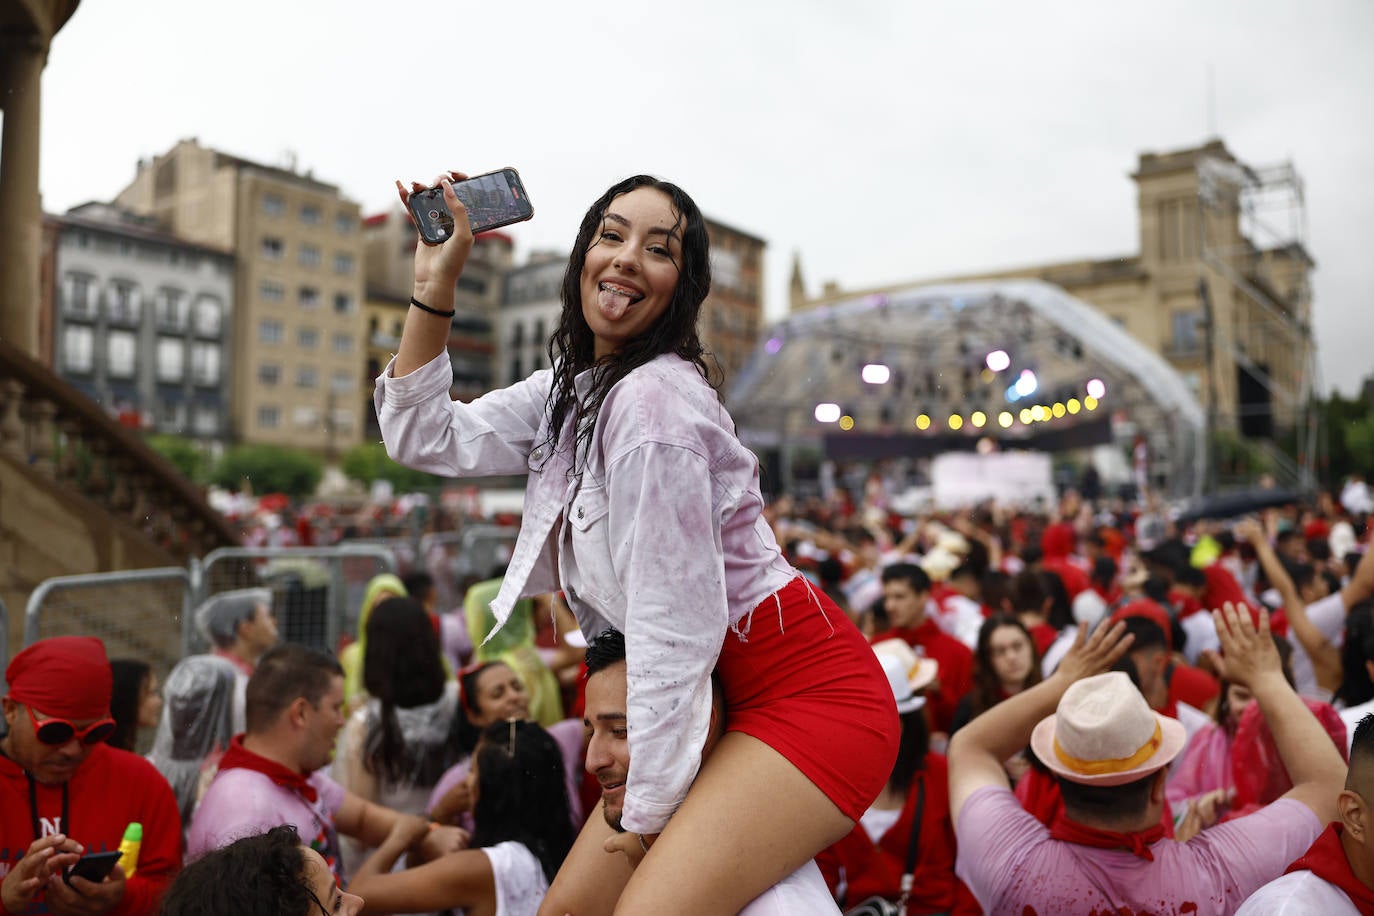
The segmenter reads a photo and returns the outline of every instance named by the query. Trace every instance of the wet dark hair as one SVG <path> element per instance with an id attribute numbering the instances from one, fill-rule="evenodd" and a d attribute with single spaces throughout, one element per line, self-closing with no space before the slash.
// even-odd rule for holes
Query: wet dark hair
<path id="1" fill-rule="evenodd" d="M 1135 820 L 1148 809 L 1151 784 L 1158 775 L 1158 770 L 1129 783 L 1112 786 L 1076 783 L 1056 774 L 1067 815 L 1074 820 L 1091 824 L 1118 824 Z"/>
<path id="2" fill-rule="evenodd" d="M 471 666 L 459 673 L 460 695 L 460 710 L 455 718 L 454 733 L 456 745 L 462 756 L 466 756 L 474 750 L 481 735 L 482 727 L 475 724 L 472 717 L 480 714 L 478 695 L 478 682 L 482 674 L 492 666 L 511 667 L 502 661 L 490 661 Z"/>
<path id="3" fill-rule="evenodd" d="M 343 677 L 343 669 L 334 657 L 319 650 L 297 644 L 288 643 L 275 646 L 262 656 L 248 681 L 246 689 L 246 731 L 251 734 L 269 729 L 280 715 L 298 698 L 304 698 L 313 707 L 317 707 L 331 687 L 334 677 Z"/>
<path id="4" fill-rule="evenodd" d="M 900 728 L 900 737 L 898 751 L 887 785 L 891 791 L 905 795 L 911 787 L 911 782 L 917 772 L 925 769 L 925 758 L 929 750 L 929 730 L 924 709 L 918 709 L 899 716 Z"/>
<path id="5" fill-rule="evenodd" d="M 130 751 L 135 750 L 139 728 L 138 721 L 144 685 L 152 675 L 151 665 L 139 659 L 129 658 L 110 659 L 112 675 L 112 690 L 110 708 L 111 717 L 116 721 L 116 729 L 106 741 L 111 746 Z"/>
<path id="6" fill-rule="evenodd" d="M 884 568 L 881 573 L 881 582 L 885 585 L 891 582 L 904 582 L 910 590 L 917 595 L 931 591 L 932 583 L 929 576 L 920 566 L 910 563 L 895 563 Z"/>
<path id="7" fill-rule="evenodd" d="M 624 635 L 614 628 L 606 628 L 588 644 L 584 658 L 588 677 L 615 664 L 626 660 L 626 651 Z"/>
<path id="8" fill-rule="evenodd" d="M 425 748 L 408 746 L 397 716 L 397 709 L 407 709 L 436 703 L 442 696 L 447 678 L 437 635 L 430 617 L 420 602 L 412 597 L 393 597 L 377 603 L 366 623 L 367 649 L 363 664 L 363 683 L 368 693 L 380 702 L 380 716 L 370 722 L 364 741 L 363 765 L 368 772 L 394 783 L 401 783 L 413 775 L 416 783 L 436 782 L 446 768 L 456 760 L 434 753 L 424 754 Z M 414 759 L 421 754 L 427 759 Z"/>
<path id="9" fill-rule="evenodd" d="M 185 867 L 171 884 L 161 903 L 160 916 L 236 916 L 247 913 L 281 916 L 315 916 L 316 900 L 308 883 L 305 853 L 294 826 L 276 826 L 263 833 L 242 838 L 224 847 L 212 850 Z"/>
<path id="10" fill-rule="evenodd" d="M 576 432 L 575 455 L 589 446 L 598 413 L 610 389 L 634 369 L 665 353 L 673 353 L 695 364 L 703 379 L 718 385 L 708 365 L 697 327 L 700 311 L 711 285 L 708 235 L 703 215 L 690 197 L 677 185 L 646 175 L 636 175 L 616 183 L 591 205 L 582 219 L 562 282 L 561 293 L 562 308 L 558 324 L 549 341 L 547 350 L 554 377 L 545 410 L 550 419 L 547 444 L 555 445 L 570 415 Z M 581 279 L 588 251 L 599 241 L 598 233 L 610 204 L 617 197 L 642 187 L 654 188 L 669 197 L 681 234 L 681 260 L 678 281 L 667 309 L 643 335 L 625 342 L 616 352 L 601 359 L 594 358 L 595 338 L 583 315 Z M 584 398 L 579 399 L 573 383 L 578 374 L 590 369 L 593 373 Z"/>
<path id="11" fill-rule="evenodd" d="M 478 784 L 477 798 L 473 812 L 475 827 L 470 845 L 479 849 L 511 840 L 521 842 L 540 862 L 547 879 L 551 882 L 576 838 L 569 812 L 564 762 L 557 742 L 535 722 L 511 720 L 494 723 L 483 730 L 475 756 Z"/>
<path id="12" fill-rule="evenodd" d="M 1346 624 L 1346 636 L 1341 649 L 1342 681 L 1335 697 L 1348 708 L 1362 704 L 1374 698 L 1374 684 L 1367 670 L 1366 661 L 1374 658 L 1374 603 L 1361 602 L 1350 609 Z"/>

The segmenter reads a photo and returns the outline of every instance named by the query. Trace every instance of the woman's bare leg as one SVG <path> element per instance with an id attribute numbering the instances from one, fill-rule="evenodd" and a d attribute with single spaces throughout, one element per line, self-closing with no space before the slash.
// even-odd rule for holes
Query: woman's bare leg
<path id="1" fill-rule="evenodd" d="M 604 842 L 615 833 L 604 818 L 602 803 L 598 801 L 559 870 L 539 910 L 539 916 L 563 916 L 570 913 L 576 916 L 611 916 L 622 891 L 633 873 L 626 856 L 618 853 L 607 853 L 604 849 Z"/>
<path id="2" fill-rule="evenodd" d="M 778 752 L 756 738 L 739 732 L 726 732 L 706 762 L 683 803 L 636 870 L 621 896 L 615 914 L 649 916 L 735 914 L 761 893 L 850 832 L 855 824 L 812 782 Z"/>

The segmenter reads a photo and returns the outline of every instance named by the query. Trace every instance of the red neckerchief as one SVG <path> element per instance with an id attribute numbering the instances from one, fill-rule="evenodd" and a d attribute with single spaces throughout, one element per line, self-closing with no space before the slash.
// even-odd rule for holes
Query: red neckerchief
<path id="1" fill-rule="evenodd" d="M 250 677 L 253 673 L 253 666 L 246 662 L 236 655 L 231 652 L 224 650 L 216 649 L 213 654 L 228 661 L 235 666 L 236 669 Z"/>
<path id="2" fill-rule="evenodd" d="M 1109 831 L 1081 824 L 1064 816 L 1055 819 L 1050 828 L 1052 838 L 1080 845 L 1105 849 L 1124 849 L 1147 861 L 1153 862 L 1154 858 L 1148 846 L 1166 837 L 1163 824 L 1157 824 L 1142 831 L 1124 832 Z"/>
<path id="3" fill-rule="evenodd" d="M 1351 869 L 1340 839 L 1343 826 L 1340 822 L 1332 822 L 1303 855 L 1289 866 L 1285 874 L 1301 870 L 1308 870 L 1321 879 L 1339 888 L 1348 895 L 1361 914 L 1374 914 L 1374 891 L 1363 883 Z"/>
<path id="4" fill-rule="evenodd" d="M 314 786 L 309 783 L 305 775 L 291 770 L 279 763 L 247 750 L 242 743 L 244 735 L 236 735 L 231 740 L 230 746 L 220 760 L 218 770 L 223 771 L 235 768 L 242 768 L 258 772 L 267 776 L 276 784 L 296 792 L 309 803 L 317 802 L 318 794 Z"/>

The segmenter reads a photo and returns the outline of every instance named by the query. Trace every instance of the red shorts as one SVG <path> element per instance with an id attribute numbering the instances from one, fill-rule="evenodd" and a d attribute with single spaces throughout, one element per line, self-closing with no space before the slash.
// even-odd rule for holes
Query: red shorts
<path id="1" fill-rule="evenodd" d="M 826 595 L 800 576 L 761 603 L 726 634 L 718 665 L 725 696 L 727 730 L 746 733 L 768 744 L 799 769 L 856 823 L 889 779 L 897 752 L 900 733 L 894 695 L 872 648 L 851 621 Z"/>

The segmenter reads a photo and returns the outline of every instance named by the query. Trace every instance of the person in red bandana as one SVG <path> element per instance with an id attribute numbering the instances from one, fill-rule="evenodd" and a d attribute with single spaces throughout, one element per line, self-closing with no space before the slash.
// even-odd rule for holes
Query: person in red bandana
<path id="1" fill-rule="evenodd" d="M 1366 715 L 1355 729 L 1350 749 L 1350 763 L 1346 782 L 1336 801 L 1340 817 L 1329 825 L 1309 849 L 1289 866 L 1285 874 L 1256 891 L 1237 912 L 1237 916 L 1265 916 L 1270 913 L 1291 916 L 1343 916 L 1347 914 L 1374 915 L 1374 809 L 1368 799 L 1374 799 L 1374 715 Z"/>
<path id="2" fill-rule="evenodd" d="M 954 735 L 949 748 L 950 802 L 958 849 L 956 871 L 990 916 L 1101 912 L 1230 913 L 1313 842 L 1336 812 L 1335 798 L 1346 776 L 1342 758 L 1285 677 L 1264 617 L 1257 629 L 1246 610 L 1228 605 L 1213 615 L 1231 681 L 1248 686 L 1268 723 L 1294 786 L 1282 798 L 1253 814 L 1208 828 L 1188 843 L 1167 839 L 1160 821 L 1169 764 L 1184 746 L 1184 727 L 1153 710 L 1123 672 L 1104 672 L 1133 645 L 1122 620 L 1099 628 L 1090 636 L 1081 636 L 1050 678 L 990 709 Z M 1066 815 L 1049 828 L 1022 809 L 1009 789 L 1002 762 L 1028 743 L 1059 780 Z"/>
<path id="3" fill-rule="evenodd" d="M 367 801 L 346 790 L 324 773 L 344 721 L 344 673 L 334 657 L 302 645 L 286 644 L 269 650 L 260 660 L 247 686 L 247 733 L 235 736 L 219 763 L 218 772 L 195 811 L 188 833 L 187 852 L 189 860 L 242 838 L 284 824 L 295 825 L 303 843 L 320 854 L 342 885 L 347 875 L 339 850 L 339 832 L 374 847 L 382 844 L 401 815 L 395 811 Z M 425 859 L 463 847 L 467 837 L 457 827 L 436 827 L 416 845 L 416 851 Z"/>
<path id="4" fill-rule="evenodd" d="M 0 749 L 0 914 L 154 914 L 164 891 L 181 866 L 181 828 L 175 798 L 165 779 L 141 756 L 104 744 L 116 727 L 109 713 L 113 679 L 103 643 L 92 637 L 57 637 L 38 641 L 15 656 L 5 672 L 10 693 L 1 700 L 7 728 Z M 76 878 L 66 884 L 60 874 L 83 854 L 118 850 L 127 826 L 134 821 L 142 825 L 143 839 L 135 874 L 126 876 L 127 863 L 99 884 Z"/>

